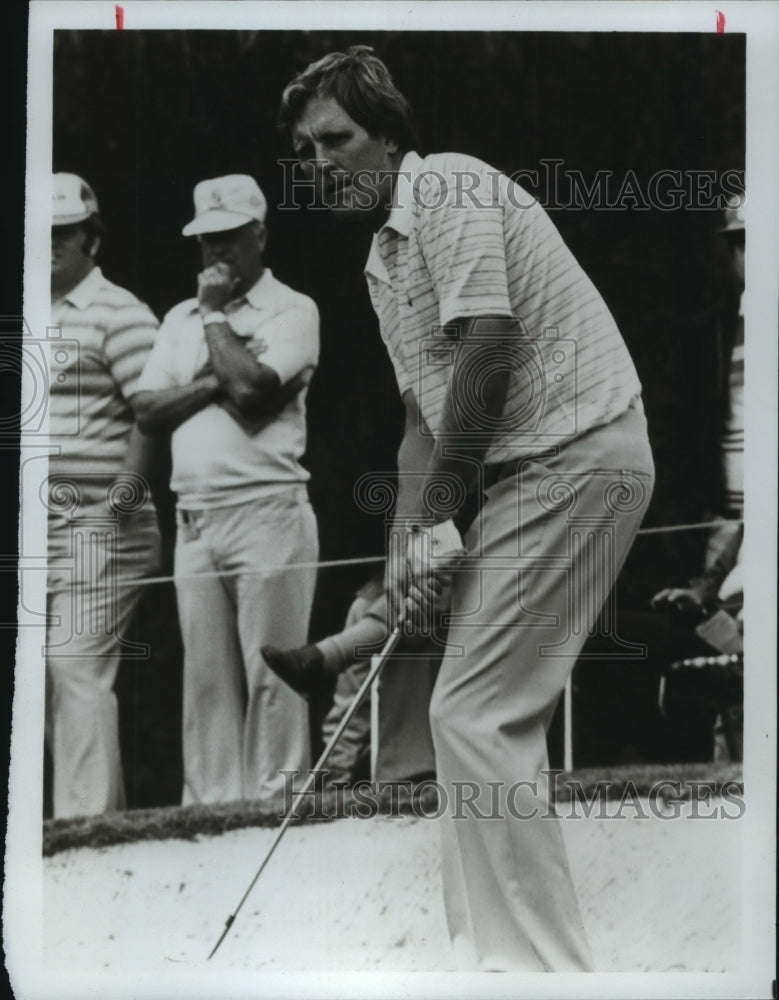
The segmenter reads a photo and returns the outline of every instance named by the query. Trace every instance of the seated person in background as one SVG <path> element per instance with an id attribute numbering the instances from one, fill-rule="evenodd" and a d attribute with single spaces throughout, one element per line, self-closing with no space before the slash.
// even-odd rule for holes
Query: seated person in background
<path id="1" fill-rule="evenodd" d="M 700 620 L 695 632 L 718 651 L 725 653 L 742 652 L 743 589 L 741 551 L 743 536 L 743 521 L 725 521 L 712 531 L 706 562 L 707 567 L 701 575 L 691 580 L 686 587 L 672 587 L 661 590 L 652 600 L 652 608 L 663 611 L 676 612 L 690 619 Z M 721 622 L 721 630 L 714 632 L 712 625 Z M 731 619 L 731 626 L 726 625 L 725 614 Z"/>
<path id="2" fill-rule="evenodd" d="M 272 646 L 263 647 L 262 654 L 275 673 L 295 690 L 308 699 L 318 693 L 329 693 L 342 674 L 355 665 L 365 662 L 371 656 L 367 651 L 358 656 L 357 651 L 364 647 L 377 647 L 387 637 L 386 614 L 386 597 L 381 575 L 376 575 L 358 590 L 348 612 L 345 627 L 342 631 L 307 645 L 282 651 Z"/>
<path id="3" fill-rule="evenodd" d="M 357 592 L 347 614 L 344 631 L 321 640 L 318 646 L 322 653 L 324 670 L 331 675 L 337 671 L 332 706 L 324 719 L 321 729 L 322 738 L 325 744 L 331 739 L 364 680 L 369 668 L 369 657 L 362 651 L 366 648 L 375 648 L 386 637 L 385 608 L 386 601 L 381 571 L 368 580 Z M 362 777 L 368 777 L 370 769 L 371 710 L 370 699 L 365 697 L 334 749 L 328 764 L 330 782 L 352 782 Z"/>
<path id="4" fill-rule="evenodd" d="M 670 671 L 671 665 L 684 661 L 742 652 L 741 617 L 742 600 L 740 551 L 743 528 L 740 522 L 725 522 L 713 532 L 718 544 L 725 535 L 726 545 L 710 547 L 716 554 L 702 574 L 684 586 L 664 588 L 656 594 L 646 609 L 621 607 L 616 617 L 616 635 L 609 635 L 599 627 L 588 640 L 573 674 L 574 722 L 574 761 L 579 768 L 619 763 L 644 762 L 711 761 L 714 747 L 713 728 L 728 705 L 740 700 L 741 682 L 740 669 L 730 664 Z"/>
<path id="5" fill-rule="evenodd" d="M 286 651 L 264 646 L 262 652 L 269 666 L 283 680 L 306 698 L 330 695 L 335 684 L 332 706 L 322 725 L 322 737 L 325 744 L 332 736 L 368 673 L 371 655 L 379 651 L 387 637 L 387 597 L 381 574 L 376 574 L 358 591 L 348 613 L 344 630 L 308 645 Z M 429 703 L 438 669 L 442 648 L 427 640 L 404 635 L 395 653 L 379 677 L 379 734 L 375 778 L 379 781 L 420 780 L 435 774 L 434 755 L 428 717 Z M 352 783 L 367 774 L 371 732 L 370 700 L 366 697 L 354 715 L 329 758 L 327 781 Z M 436 627 L 436 636 L 441 637 L 443 630 Z"/>
<path id="6" fill-rule="evenodd" d="M 653 607 L 675 620 L 666 668 L 672 665 L 660 703 L 667 726 L 667 743 L 678 759 L 709 760 L 721 754 L 720 740 L 717 734 L 725 719 L 726 757 L 740 759 L 743 689 L 742 633 L 743 591 L 740 559 L 744 525 L 740 522 L 723 522 L 722 526 L 713 530 L 709 547 L 716 555 L 701 575 L 691 581 L 687 587 L 664 589 L 653 598 Z M 734 664 L 734 653 L 739 657 Z"/>

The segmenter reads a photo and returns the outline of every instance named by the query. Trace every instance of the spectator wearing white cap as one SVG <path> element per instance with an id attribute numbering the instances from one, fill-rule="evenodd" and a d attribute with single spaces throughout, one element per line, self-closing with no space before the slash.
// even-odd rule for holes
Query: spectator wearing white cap
<path id="1" fill-rule="evenodd" d="M 172 431 L 172 489 L 177 495 L 176 589 L 184 646 L 184 804 L 253 799 L 275 809 L 284 794 L 284 769 L 304 769 L 309 763 L 308 711 L 304 699 L 277 679 L 259 655 L 263 643 L 289 647 L 306 641 L 315 581 L 319 534 L 307 491 L 308 471 L 299 463 L 306 444 L 305 403 L 308 384 L 319 358 L 319 318 L 314 302 L 276 280 L 264 263 L 266 202 L 251 176 L 232 175 L 199 182 L 194 191 L 195 216 L 182 232 L 199 240 L 203 269 L 198 277 L 198 295 L 175 306 L 163 321 L 157 342 L 142 377 L 138 403 L 141 429 Z"/>
<path id="2" fill-rule="evenodd" d="M 93 189 L 75 173 L 55 173 L 53 180 L 52 252 L 51 263 L 52 323 L 63 332 L 51 345 L 49 427 L 52 453 L 49 460 L 48 613 L 46 660 L 46 735 L 53 762 L 53 809 L 55 817 L 96 814 L 125 806 L 118 733 L 117 704 L 113 690 L 128 625 L 141 593 L 121 581 L 146 575 L 156 566 L 159 548 L 157 523 L 146 480 L 149 473 L 150 445 L 137 430 L 133 406 L 138 379 L 154 343 L 158 324 L 150 309 L 129 292 L 107 280 L 95 262 L 103 230 Z"/>

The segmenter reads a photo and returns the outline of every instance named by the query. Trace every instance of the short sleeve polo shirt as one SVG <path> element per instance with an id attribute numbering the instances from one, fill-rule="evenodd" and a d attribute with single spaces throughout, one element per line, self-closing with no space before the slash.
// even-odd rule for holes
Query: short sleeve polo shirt
<path id="1" fill-rule="evenodd" d="M 107 280 L 97 266 L 78 285 L 52 305 L 52 323 L 61 330 L 61 336 L 49 339 L 50 396 L 49 431 L 53 451 L 49 463 L 49 474 L 52 479 L 66 479 L 77 487 L 83 506 L 105 500 L 107 486 L 123 468 L 129 435 L 136 420 L 129 400 L 137 389 L 138 380 L 155 342 L 158 324 L 150 309 L 131 293 Z"/>
<path id="2" fill-rule="evenodd" d="M 213 402 L 182 423 L 172 434 L 172 489 L 178 494 L 179 504 L 184 509 L 216 508 L 243 503 L 308 480 L 309 474 L 299 462 L 306 445 L 306 390 L 305 386 L 282 410 L 252 434 L 238 424 L 224 408 Z M 307 385 L 319 358 L 319 317 L 315 302 L 278 281 L 267 268 L 259 280 L 244 296 L 223 308 L 229 324 L 260 362 L 273 368 L 284 384 L 301 373 Z M 137 388 L 154 391 L 190 384 L 208 359 L 208 348 L 197 298 L 181 302 L 165 316 L 154 348 Z"/>
<path id="3" fill-rule="evenodd" d="M 489 431 L 492 438 L 486 461 L 497 462 L 543 451 L 617 418 L 640 394 L 640 384 L 627 348 L 605 303 L 539 203 L 506 176 L 478 159 L 458 154 L 434 154 L 423 159 L 411 151 L 401 162 L 390 217 L 374 237 L 365 270 L 371 297 L 401 392 L 411 388 L 432 434 L 438 433 L 454 364 L 476 364 L 475 387 L 493 366 L 509 370 L 509 384 L 502 416 Z M 474 317 L 503 317 L 515 320 L 516 335 L 492 337 L 487 324 L 478 340 L 495 348 L 477 353 L 469 343 L 460 343 L 453 322 Z M 478 398 L 455 400 L 455 418 L 459 413 L 470 428 L 478 420 Z"/>

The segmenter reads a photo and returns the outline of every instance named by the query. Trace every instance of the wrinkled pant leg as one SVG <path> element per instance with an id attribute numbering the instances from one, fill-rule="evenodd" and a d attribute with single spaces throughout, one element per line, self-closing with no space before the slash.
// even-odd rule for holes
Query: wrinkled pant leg
<path id="1" fill-rule="evenodd" d="M 550 810 L 542 771 L 547 767 L 546 730 L 568 675 L 625 558 L 651 494 L 652 476 L 638 474 L 639 499 L 633 509 L 616 511 L 604 508 L 604 488 L 621 477 L 621 472 L 575 473 L 576 511 L 541 502 L 541 482 L 551 471 L 535 461 L 517 477 L 499 483 L 488 492 L 488 502 L 466 537 L 468 551 L 479 556 L 454 577 L 448 645 L 431 703 L 431 723 L 439 776 L 448 797 L 442 822 L 443 879 L 447 918 L 455 951 L 462 967 L 484 970 L 577 971 L 591 970 L 592 962 L 558 820 Z M 477 788 L 480 817 L 461 804 L 464 781 Z M 496 818 L 481 818 L 493 814 L 490 782 L 497 783 L 501 798 Z"/>
<path id="2" fill-rule="evenodd" d="M 434 651 L 428 656 L 420 655 L 392 659 L 383 670 L 379 682 L 379 731 L 376 778 L 381 781 L 401 781 L 435 774 L 435 757 L 429 721 L 429 707 L 441 657 Z"/>
<path id="3" fill-rule="evenodd" d="M 177 601 L 184 651 L 182 732 L 184 777 L 182 804 L 226 802 L 241 799 L 241 737 L 244 711 L 243 664 L 238 632 L 235 602 L 231 590 L 231 581 L 217 576 L 202 576 L 219 569 L 219 561 L 211 547 L 216 540 L 213 522 L 196 537 L 188 536 L 179 518 L 175 555 L 175 577 Z"/>
<path id="4" fill-rule="evenodd" d="M 125 808 L 125 795 L 120 751 L 117 701 L 113 690 L 123 651 L 132 647 L 126 637 L 141 592 L 137 586 L 123 586 L 121 580 L 145 576 L 156 564 L 159 553 L 159 538 L 153 511 L 140 511 L 123 519 L 120 525 L 109 523 L 90 529 L 65 525 L 49 530 L 49 613 L 52 619 L 47 630 L 46 665 L 45 731 L 53 762 L 53 813 L 55 818 L 94 814 Z"/>
<path id="5" fill-rule="evenodd" d="M 306 643 L 316 580 L 315 566 L 265 572 L 262 567 L 317 563 L 318 539 L 316 520 L 304 490 L 295 490 L 256 503 L 243 524 L 234 524 L 232 554 L 234 566 L 238 559 L 247 572 L 237 578 L 238 627 L 247 683 L 247 706 L 241 735 L 242 795 L 275 810 L 283 804 L 287 781 L 282 771 L 305 771 L 310 765 L 308 706 L 304 699 L 280 680 L 265 662 L 259 650 L 266 644 L 288 649 Z"/>

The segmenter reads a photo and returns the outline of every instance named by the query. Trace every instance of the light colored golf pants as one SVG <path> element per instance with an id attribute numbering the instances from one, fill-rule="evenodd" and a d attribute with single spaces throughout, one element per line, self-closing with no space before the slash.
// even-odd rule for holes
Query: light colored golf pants
<path id="1" fill-rule="evenodd" d="M 569 869 L 559 821 L 548 808 L 547 781 L 538 773 L 547 767 L 546 732 L 565 682 L 625 559 L 650 498 L 653 484 L 653 467 L 641 411 L 631 410 L 626 417 L 564 448 L 557 457 L 521 463 L 518 474 L 501 480 L 487 491 L 487 503 L 465 536 L 468 554 L 463 570 L 454 573 L 448 646 L 433 694 L 430 712 L 438 775 L 448 798 L 441 823 L 445 904 L 454 949 L 461 967 L 486 971 L 575 971 L 591 969 L 591 958 Z M 462 800 L 475 797 L 477 813 Z"/>
<path id="2" fill-rule="evenodd" d="M 185 653 L 183 729 L 184 777 L 183 803 L 213 803 L 250 798 L 272 809 L 283 803 L 285 779 L 280 770 L 304 770 L 310 765 L 307 702 L 276 677 L 263 660 L 259 649 L 267 643 L 284 649 L 306 643 L 317 568 L 284 569 L 288 564 L 315 563 L 318 557 L 317 524 L 303 485 L 249 503 L 208 510 L 178 511 L 175 568 L 177 598 Z"/>
<path id="3" fill-rule="evenodd" d="M 49 623 L 47 627 L 45 725 L 46 737 L 53 759 L 53 809 L 55 817 L 97 814 L 125 807 L 125 796 L 120 755 L 117 704 L 113 689 L 122 656 L 145 658 L 147 650 L 127 638 L 129 625 L 141 592 L 137 585 L 126 586 L 121 581 L 151 574 L 159 558 L 159 539 L 155 512 L 152 505 L 118 519 L 103 506 L 85 510 L 78 519 L 52 518 L 49 525 L 48 602 Z"/>

